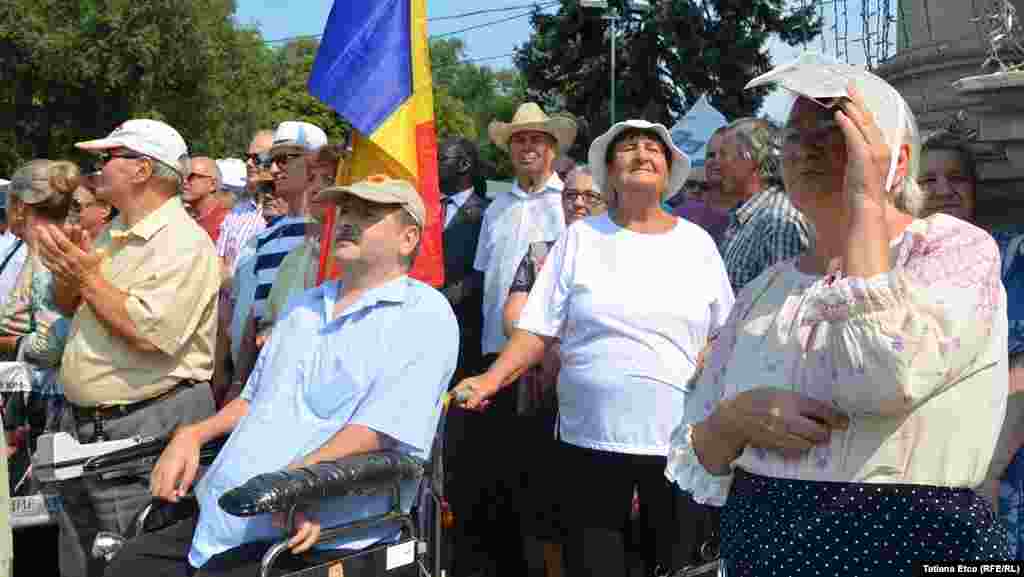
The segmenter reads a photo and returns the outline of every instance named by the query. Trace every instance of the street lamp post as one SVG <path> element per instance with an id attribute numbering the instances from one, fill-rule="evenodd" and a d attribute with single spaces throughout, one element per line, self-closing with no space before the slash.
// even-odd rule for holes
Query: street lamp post
<path id="1" fill-rule="evenodd" d="M 628 17 L 631 12 L 648 12 L 651 8 L 649 0 L 625 0 L 624 14 L 620 15 L 617 9 L 609 6 L 607 0 L 579 0 L 580 6 L 584 8 L 599 8 L 607 11 L 601 18 L 609 22 L 610 50 L 610 93 L 609 110 L 610 124 L 614 124 L 616 120 L 616 78 L 615 69 L 617 25 L 619 20 L 624 16 Z"/>
<path id="2" fill-rule="evenodd" d="M 615 67 L 617 23 L 620 18 L 617 10 L 614 7 L 609 9 L 608 13 L 602 17 L 605 20 L 609 21 L 610 31 L 610 90 L 609 113 L 610 125 L 614 125 L 616 121 L 616 96 L 615 92 L 616 84 Z"/>

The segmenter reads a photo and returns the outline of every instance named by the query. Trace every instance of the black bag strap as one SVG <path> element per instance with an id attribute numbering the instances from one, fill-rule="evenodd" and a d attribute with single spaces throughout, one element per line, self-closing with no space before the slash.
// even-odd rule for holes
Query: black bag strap
<path id="1" fill-rule="evenodd" d="M 22 245 L 24 241 L 22 239 L 18 238 L 12 249 L 9 252 L 0 265 L 0 272 L 3 272 L 10 261 L 13 257 L 18 251 Z"/>

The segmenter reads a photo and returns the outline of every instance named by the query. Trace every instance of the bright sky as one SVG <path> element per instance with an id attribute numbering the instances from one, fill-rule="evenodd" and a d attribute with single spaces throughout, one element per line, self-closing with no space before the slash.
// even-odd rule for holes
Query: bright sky
<path id="1" fill-rule="evenodd" d="M 467 59 L 484 59 L 478 63 L 500 68 L 512 66 L 511 54 L 517 46 L 526 42 L 532 30 L 527 16 L 528 8 L 429 22 L 429 34 L 434 35 L 456 32 L 464 28 L 492 23 L 498 20 L 510 19 L 506 22 L 490 24 L 479 29 L 457 33 L 465 42 Z M 265 39 L 270 40 L 321 33 L 330 11 L 332 0 L 237 0 L 237 20 L 243 24 L 252 24 L 259 28 Z M 428 0 L 428 14 L 431 19 L 486 9 L 514 8 L 532 4 L 533 0 L 493 0 L 483 3 L 478 0 Z M 867 1 L 873 6 L 879 0 L 847 0 L 849 28 L 847 32 L 850 64 L 864 63 L 864 52 L 857 40 L 861 35 L 861 1 Z M 762 112 L 777 119 L 784 119 L 789 98 L 781 94 L 773 94 L 766 99 Z M 792 48 L 774 41 L 769 48 L 775 63 L 782 63 L 795 57 L 802 47 Z M 825 13 L 826 24 L 824 53 L 835 54 L 832 5 L 828 5 Z M 820 51 L 824 49 L 820 38 L 807 46 Z M 794 5 L 814 0 L 789 0 Z M 546 0 L 535 0 L 542 5 L 553 3 Z M 372 1 L 368 0 L 341 0 L 346 1 Z M 895 42 L 895 32 L 890 41 Z"/>

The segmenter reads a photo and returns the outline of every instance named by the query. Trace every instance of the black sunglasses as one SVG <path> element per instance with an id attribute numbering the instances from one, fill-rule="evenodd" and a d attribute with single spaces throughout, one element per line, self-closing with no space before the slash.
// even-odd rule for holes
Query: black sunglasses
<path id="1" fill-rule="evenodd" d="M 304 155 L 300 153 L 283 153 L 275 155 L 271 158 L 271 162 L 276 164 L 282 168 L 286 168 L 291 161 Z"/>
<path id="2" fill-rule="evenodd" d="M 97 164 L 101 165 L 101 166 L 112 160 L 117 158 L 130 159 L 134 159 L 145 158 L 145 155 L 134 152 L 128 151 L 118 153 L 102 152 L 97 155 Z"/>
<path id="3" fill-rule="evenodd" d="M 273 160 L 268 151 L 262 153 L 249 153 L 245 155 L 245 158 L 247 166 L 251 162 L 254 167 L 258 169 L 267 170 L 270 168 Z"/>

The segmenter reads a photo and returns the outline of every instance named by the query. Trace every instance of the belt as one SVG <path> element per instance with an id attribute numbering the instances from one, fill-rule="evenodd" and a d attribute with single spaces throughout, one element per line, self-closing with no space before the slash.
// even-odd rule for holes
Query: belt
<path id="1" fill-rule="evenodd" d="M 77 420 L 83 421 L 90 420 L 106 420 L 123 417 L 161 401 L 168 399 L 184 389 L 191 388 L 200 382 L 192 379 L 182 379 L 169 390 L 148 399 L 127 404 L 90 407 L 73 406 L 74 413 Z"/>

